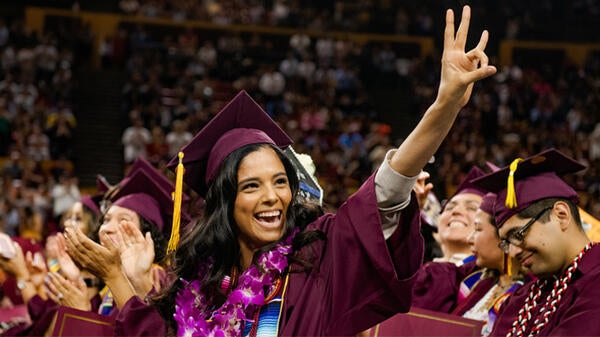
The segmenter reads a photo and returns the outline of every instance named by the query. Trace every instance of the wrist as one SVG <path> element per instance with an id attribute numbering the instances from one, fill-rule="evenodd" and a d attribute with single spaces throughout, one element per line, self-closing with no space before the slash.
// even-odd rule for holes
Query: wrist
<path id="1" fill-rule="evenodd" d="M 17 288 L 22 291 L 23 290 L 29 285 L 33 285 L 30 278 L 17 278 Z"/>
<path id="2" fill-rule="evenodd" d="M 462 108 L 462 106 L 457 102 L 455 103 L 454 104 L 452 100 L 446 97 L 442 97 L 438 96 L 435 101 L 434 101 L 430 107 L 430 110 L 437 110 L 442 111 L 447 114 L 448 113 L 453 113 L 458 114 Z"/>
<path id="3" fill-rule="evenodd" d="M 22 272 L 18 272 L 14 275 L 17 280 L 21 280 L 30 281 L 31 279 L 31 278 L 30 274 L 26 271 Z"/>

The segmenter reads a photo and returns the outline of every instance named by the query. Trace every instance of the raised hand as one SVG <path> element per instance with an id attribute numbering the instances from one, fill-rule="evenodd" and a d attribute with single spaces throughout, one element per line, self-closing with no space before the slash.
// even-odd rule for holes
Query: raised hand
<path id="1" fill-rule="evenodd" d="M 416 195 L 419 206 L 421 210 L 425 207 L 429 193 L 434 187 L 432 183 L 428 183 L 427 181 L 430 177 L 429 173 L 423 170 L 419 175 L 413 189 Z"/>
<path id="2" fill-rule="evenodd" d="M 155 255 L 153 241 L 149 232 L 143 235 L 139 229 L 131 221 L 123 221 L 118 225 L 117 239 L 120 243 L 117 248 L 120 254 L 122 269 L 124 273 L 134 288 L 137 295 L 143 298 L 152 287 L 152 275 L 151 270 Z"/>
<path id="3" fill-rule="evenodd" d="M 496 68 L 488 64 L 489 60 L 484 51 L 488 41 L 488 33 L 485 29 L 481 35 L 480 40 L 476 47 L 465 53 L 471 14 L 470 6 L 464 6 L 461 21 L 457 31 L 455 32 L 454 14 L 452 10 L 447 10 L 446 17 L 446 25 L 444 35 L 444 49 L 442 57 L 442 63 L 441 78 L 437 101 L 443 101 L 456 107 L 461 108 L 468 102 L 471 94 L 474 82 L 492 75 L 496 73 Z"/>
<path id="4" fill-rule="evenodd" d="M 428 108 L 423 117 L 414 129 L 400 146 L 390 161 L 390 165 L 396 172 L 413 177 L 419 174 L 422 169 L 438 149 L 440 145 L 450 130 L 459 112 L 469 100 L 473 87 L 473 83 L 496 73 L 496 67 L 488 65 L 488 58 L 484 51 L 488 40 L 488 32 L 484 31 L 477 46 L 468 52 L 464 52 L 467 39 L 470 19 L 470 7 L 464 6 L 461 22 L 455 34 L 454 21 L 454 14 L 452 10 L 448 10 L 446 14 L 446 26 L 444 34 L 444 49 L 441 64 L 441 78 L 437 96 L 435 102 Z"/>

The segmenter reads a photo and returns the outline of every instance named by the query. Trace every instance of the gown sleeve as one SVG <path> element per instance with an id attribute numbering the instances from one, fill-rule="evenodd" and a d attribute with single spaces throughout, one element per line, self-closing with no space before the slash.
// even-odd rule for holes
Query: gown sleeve
<path id="1" fill-rule="evenodd" d="M 475 262 L 471 261 L 459 267 L 450 262 L 429 262 L 422 266 L 418 272 L 413 290 L 413 301 L 411 305 L 424 309 L 440 312 L 449 313 L 454 309 L 457 304 L 458 294 L 461 282 L 465 277 L 477 269 Z"/>
<path id="2" fill-rule="evenodd" d="M 410 198 L 408 204 L 398 212 L 395 229 L 388 239 L 384 238 L 381 216 L 377 201 L 375 189 L 374 174 L 338 210 L 336 214 L 327 214 L 308 226 L 326 233 L 327 239 L 323 242 L 317 242 L 304 249 L 317 256 L 311 273 L 291 273 L 289 290 L 283 318 L 284 324 L 281 330 L 281 335 L 322 335 L 335 336 L 352 335 L 367 329 L 399 312 L 406 312 L 410 308 L 412 287 L 415 275 L 422 262 L 424 246 L 419 227 L 420 214 L 415 197 Z"/>
<path id="3" fill-rule="evenodd" d="M 123 307 L 119 310 L 115 317 L 115 336 L 167 336 L 167 324 L 154 306 L 147 305 L 144 301 L 134 296 L 127 301 Z"/>

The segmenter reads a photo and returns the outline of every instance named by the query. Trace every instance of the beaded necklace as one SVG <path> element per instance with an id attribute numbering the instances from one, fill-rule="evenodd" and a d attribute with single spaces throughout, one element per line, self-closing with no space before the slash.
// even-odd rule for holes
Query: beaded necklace
<path id="1" fill-rule="evenodd" d="M 555 312 L 563 296 L 582 257 L 588 251 L 593 247 L 594 243 L 590 242 L 584 248 L 574 259 L 561 277 L 556 279 L 552 290 L 548 295 L 543 304 L 539 303 L 543 289 L 547 287 L 550 283 L 550 279 L 538 279 L 532 286 L 523 307 L 519 310 L 517 318 L 513 323 L 512 327 L 506 337 L 520 337 L 524 335 L 528 328 L 528 324 L 532 319 L 532 314 L 539 305 L 543 305 L 536 316 L 530 332 L 528 336 L 531 337 L 536 336 L 548 323 L 550 318 Z"/>

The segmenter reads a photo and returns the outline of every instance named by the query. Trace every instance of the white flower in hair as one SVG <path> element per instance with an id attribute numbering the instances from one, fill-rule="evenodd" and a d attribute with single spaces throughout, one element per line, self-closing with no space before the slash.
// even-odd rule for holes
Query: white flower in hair
<path id="1" fill-rule="evenodd" d="M 313 177 L 315 176 L 316 168 L 311 156 L 307 154 L 300 153 L 296 153 L 296 155 L 299 161 L 308 173 L 312 175 Z"/>

